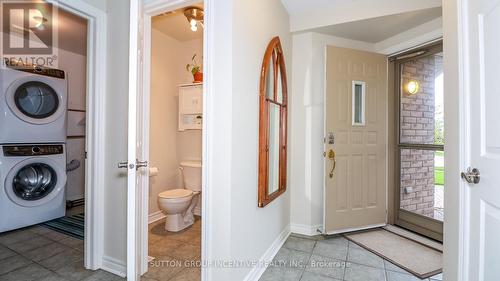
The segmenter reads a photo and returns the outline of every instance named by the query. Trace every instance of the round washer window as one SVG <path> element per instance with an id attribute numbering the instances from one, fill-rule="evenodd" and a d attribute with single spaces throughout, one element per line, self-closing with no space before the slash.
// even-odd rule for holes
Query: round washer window
<path id="1" fill-rule="evenodd" d="M 59 99 L 55 90 L 45 83 L 37 81 L 31 81 L 23 84 L 17 88 L 14 94 L 14 100 L 17 107 L 22 113 L 29 117 L 37 119 L 41 119 L 49 117 L 57 111 L 59 104 Z"/>
<path id="2" fill-rule="evenodd" d="M 16 196 L 24 200 L 32 201 L 40 199 L 50 194 L 57 184 L 57 175 L 53 168 L 46 164 L 40 163 L 34 163 L 25 166 L 18 171 L 13 180 L 13 190 Z"/>

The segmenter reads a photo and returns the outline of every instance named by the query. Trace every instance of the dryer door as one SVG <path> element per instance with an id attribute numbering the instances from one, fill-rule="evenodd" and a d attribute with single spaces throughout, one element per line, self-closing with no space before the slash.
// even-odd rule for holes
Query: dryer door
<path id="1" fill-rule="evenodd" d="M 16 80 L 9 88 L 6 97 L 8 106 L 15 115 L 22 120 L 34 124 L 45 124 L 53 122 L 64 114 L 64 100 L 62 95 L 56 92 L 55 85 L 51 85 L 50 79 L 45 79 L 34 76 Z"/>
<path id="2" fill-rule="evenodd" d="M 66 180 L 65 170 L 49 158 L 41 157 L 39 158 L 31 158 L 19 163 L 11 170 L 6 178 L 5 187 L 8 197 L 15 203 L 22 206 L 29 207 L 37 206 L 45 204 L 64 191 L 64 187 Z"/>

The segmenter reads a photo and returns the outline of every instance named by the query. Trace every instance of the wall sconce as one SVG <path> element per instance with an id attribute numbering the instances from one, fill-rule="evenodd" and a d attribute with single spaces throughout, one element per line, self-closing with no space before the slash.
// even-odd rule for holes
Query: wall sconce
<path id="1" fill-rule="evenodd" d="M 419 83 L 415 80 L 410 80 L 406 85 L 406 90 L 409 95 L 414 95 L 418 93 L 419 89 Z"/>
<path id="2" fill-rule="evenodd" d="M 189 7 L 184 10 L 184 14 L 186 17 L 190 25 L 191 30 L 194 32 L 198 31 L 197 30 L 197 25 L 199 22 L 201 26 L 204 27 L 204 22 L 203 17 L 204 19 L 204 13 L 203 9 L 196 7 Z"/>

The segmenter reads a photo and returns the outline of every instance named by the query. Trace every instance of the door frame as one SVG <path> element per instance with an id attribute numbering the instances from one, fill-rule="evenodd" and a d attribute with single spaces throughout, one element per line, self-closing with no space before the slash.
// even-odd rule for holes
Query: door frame
<path id="1" fill-rule="evenodd" d="M 442 222 L 435 219 L 426 217 L 412 212 L 400 209 L 401 183 L 400 173 L 401 153 L 401 149 L 421 149 L 425 150 L 431 148 L 436 148 L 445 147 L 445 145 L 433 145 L 431 144 L 422 146 L 409 144 L 400 144 L 401 91 L 401 65 L 409 61 L 442 52 L 442 40 L 434 40 L 427 44 L 423 44 L 408 51 L 402 52 L 389 57 L 390 62 L 389 67 L 393 65 L 394 67 L 392 74 L 395 76 L 391 77 L 394 83 L 393 87 L 394 89 L 388 93 L 393 95 L 394 104 L 395 122 L 396 127 L 394 131 L 395 136 L 388 136 L 395 139 L 395 148 L 389 148 L 395 151 L 394 163 L 389 165 L 394 168 L 396 177 L 394 189 L 394 207 L 393 214 L 395 219 L 394 224 L 398 225 L 431 238 L 442 242 L 443 238 L 442 233 Z M 406 58 L 398 59 L 398 57 L 418 52 L 423 51 L 426 52 L 416 56 Z"/>
<path id="2" fill-rule="evenodd" d="M 141 110 L 143 115 L 142 118 L 142 130 L 139 137 L 142 147 L 142 154 L 149 158 L 150 148 L 150 114 L 151 54 L 151 34 L 152 30 L 151 23 L 152 17 L 169 11 L 203 2 L 205 15 L 204 22 L 203 49 L 204 51 L 203 73 L 204 71 L 203 95 L 204 99 L 203 106 L 204 121 L 202 131 L 202 158 L 206 164 L 210 154 L 208 152 L 208 131 L 214 126 L 211 122 L 210 113 L 210 104 L 208 101 L 212 95 L 212 82 L 210 72 L 212 57 L 210 54 L 214 43 L 214 34 L 210 27 L 213 20 L 211 10 L 212 0 L 158 0 L 154 1 L 147 1 L 144 5 L 143 17 L 144 21 L 143 30 L 144 37 L 143 48 L 144 52 L 143 69 L 143 101 Z M 207 176 L 209 168 L 205 165 L 202 165 L 202 226 L 201 260 L 206 261 L 209 256 L 210 243 L 209 234 L 209 228 L 211 219 L 210 212 L 211 205 L 209 199 L 209 192 Z M 147 270 L 148 266 L 148 208 L 142 208 L 140 211 L 140 219 L 141 237 L 138 244 L 141 262 L 140 272 L 142 276 Z M 139 184 L 138 189 L 142 191 L 139 199 L 138 197 L 136 206 L 148 206 L 149 200 L 149 177 L 142 177 L 143 179 Z M 211 267 L 201 267 L 201 280 L 208 280 Z"/>
<path id="3" fill-rule="evenodd" d="M 446 217 L 444 221 L 444 237 L 443 280 L 451 280 L 464 281 L 468 280 L 468 260 L 469 238 L 467 234 L 469 230 L 468 200 L 469 201 L 468 187 L 460 177 L 460 172 L 465 170 L 470 160 L 469 142 L 468 137 L 470 124 L 468 123 L 469 111 L 469 99 L 466 63 L 467 57 L 468 29 L 464 24 L 468 12 L 466 0 L 443 0 L 443 45 L 444 59 L 443 63 L 444 79 L 445 137 L 446 141 L 445 154 L 445 183 L 455 188 L 449 188 L 444 194 L 444 210 Z"/>
<path id="4" fill-rule="evenodd" d="M 75 0 L 58 1 L 54 0 L 46 0 L 59 8 L 81 17 L 87 20 L 87 62 L 86 85 L 87 89 L 86 96 L 86 141 L 85 186 L 85 201 L 84 268 L 95 270 L 102 268 L 108 271 L 120 275 L 124 275 L 110 267 L 103 265 L 103 255 L 104 223 L 103 219 L 104 207 L 104 180 L 106 175 L 105 162 L 105 139 L 106 125 L 105 121 L 106 111 L 105 102 L 106 94 L 107 68 L 105 63 L 107 59 L 107 16 L 105 12 L 83 1 Z"/>

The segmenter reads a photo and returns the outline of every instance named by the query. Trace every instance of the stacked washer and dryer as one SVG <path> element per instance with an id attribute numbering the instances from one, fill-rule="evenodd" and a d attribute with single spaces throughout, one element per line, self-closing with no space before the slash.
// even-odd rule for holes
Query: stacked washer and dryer
<path id="1" fill-rule="evenodd" d="M 0 232 L 11 230 L 51 220 L 65 215 L 66 154 L 65 144 L 67 133 L 67 81 L 64 71 L 36 66 L 31 68 L 15 68 L 6 66 L 0 70 Z"/>

